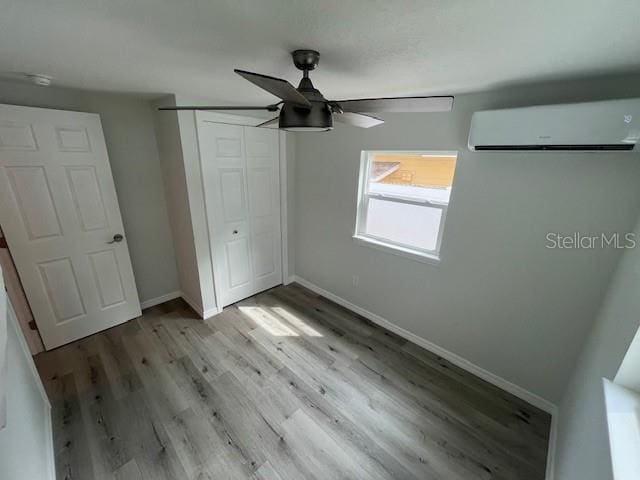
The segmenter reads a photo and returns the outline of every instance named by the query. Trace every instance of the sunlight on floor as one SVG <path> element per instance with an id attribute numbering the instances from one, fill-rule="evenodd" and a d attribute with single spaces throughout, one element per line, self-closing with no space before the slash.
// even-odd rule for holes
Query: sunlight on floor
<path id="1" fill-rule="evenodd" d="M 322 337 L 323 335 L 308 325 L 302 320 L 285 309 L 281 307 L 274 307 L 270 309 L 283 318 L 287 321 L 292 325 L 297 328 L 305 335 L 315 337 Z"/>
<path id="2" fill-rule="evenodd" d="M 238 306 L 239 310 L 244 314 L 245 314 L 270 334 L 274 336 L 300 336 L 296 332 L 263 308 L 254 306 Z"/>

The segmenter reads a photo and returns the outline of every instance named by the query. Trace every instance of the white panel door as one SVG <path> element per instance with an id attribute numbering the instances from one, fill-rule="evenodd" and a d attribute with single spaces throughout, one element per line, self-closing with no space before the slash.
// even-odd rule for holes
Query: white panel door
<path id="1" fill-rule="evenodd" d="M 279 165 L 279 154 L 278 131 L 264 128 L 244 127 L 244 131 L 249 200 L 249 214 L 251 230 L 251 250 L 254 286 L 256 291 L 262 291 L 282 283 L 282 278 L 280 204 Z"/>
<path id="2" fill-rule="evenodd" d="M 0 221 L 46 349 L 50 349 L 116 325 L 140 315 L 140 306 L 99 116 L 94 114 L 4 105 L 0 105 Z"/>
<path id="3" fill-rule="evenodd" d="M 282 283 L 280 215 L 279 155 L 277 131 L 210 122 L 206 120 L 206 115 L 197 115 L 197 120 L 205 199 L 211 244 L 216 291 L 219 306 L 225 306 Z"/>

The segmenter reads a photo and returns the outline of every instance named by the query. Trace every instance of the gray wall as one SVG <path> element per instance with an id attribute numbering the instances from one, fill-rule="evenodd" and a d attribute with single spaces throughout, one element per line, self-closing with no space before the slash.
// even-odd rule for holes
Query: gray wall
<path id="1" fill-rule="evenodd" d="M 131 257 L 138 290 L 141 301 L 150 299 L 179 290 L 173 247 L 154 128 L 153 111 L 150 102 L 129 95 L 91 92 L 51 87 L 45 88 L 19 83 L 0 81 L 0 103 L 90 112 L 100 114 Z"/>
<path id="2" fill-rule="evenodd" d="M 596 322 L 584 346 L 560 406 L 556 458 L 556 480 L 602 480 L 613 479 L 609 449 L 602 378 L 613 379 L 640 324 L 640 247 L 625 252 L 616 272 Z M 636 238 L 640 240 L 640 218 L 635 230 Z"/>
<path id="3" fill-rule="evenodd" d="M 546 232 L 626 232 L 633 228 L 640 203 L 640 164 L 637 154 L 521 153 L 471 153 L 466 146 L 471 115 L 475 110 L 533 104 L 622 97 L 640 93 L 628 77 L 504 88 L 496 92 L 457 96 L 453 113 L 388 115 L 386 124 L 367 130 L 341 125 L 327 134 L 300 134 L 296 135 L 295 246 L 296 274 L 427 339 L 552 402 L 558 402 L 584 340 L 592 324 L 620 255 L 615 250 L 577 251 L 552 251 L 545 248 Z M 459 159 L 441 252 L 442 261 L 438 266 L 423 264 L 353 243 L 351 237 L 354 227 L 358 170 L 361 149 L 394 149 L 459 150 Z M 358 288 L 352 286 L 352 274 L 360 277 Z"/>

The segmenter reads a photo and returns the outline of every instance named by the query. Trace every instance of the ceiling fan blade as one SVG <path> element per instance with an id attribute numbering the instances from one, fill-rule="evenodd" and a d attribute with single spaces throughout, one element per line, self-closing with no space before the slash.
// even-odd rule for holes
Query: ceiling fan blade
<path id="1" fill-rule="evenodd" d="M 268 127 L 274 124 L 278 124 L 279 120 L 279 116 L 278 116 L 262 123 L 261 123 L 255 126 L 258 127 Z"/>
<path id="2" fill-rule="evenodd" d="M 293 103 L 303 108 L 311 108 L 310 102 L 292 85 L 287 81 L 283 79 L 236 69 L 234 71 L 245 79 L 285 101 Z"/>
<path id="3" fill-rule="evenodd" d="M 357 99 L 336 101 L 344 112 L 365 112 L 369 113 L 394 112 L 446 112 L 452 110 L 454 97 L 450 96 L 432 96 L 430 97 L 393 97 L 389 98 Z"/>
<path id="4" fill-rule="evenodd" d="M 368 128 L 376 126 L 384 123 L 384 121 L 375 117 L 367 115 L 361 113 L 343 112 L 345 113 L 334 113 L 332 118 L 336 121 L 358 127 L 364 128 Z"/>
<path id="5" fill-rule="evenodd" d="M 159 107 L 158 110 L 165 111 L 199 110 L 207 111 L 212 110 L 242 111 L 245 110 L 257 110 L 278 111 L 278 107 L 277 103 L 272 105 L 264 106 L 175 106 Z"/>

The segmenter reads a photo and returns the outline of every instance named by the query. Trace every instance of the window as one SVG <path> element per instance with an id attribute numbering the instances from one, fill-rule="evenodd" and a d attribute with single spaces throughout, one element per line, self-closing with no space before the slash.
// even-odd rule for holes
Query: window
<path id="1" fill-rule="evenodd" d="M 457 157 L 457 152 L 398 152 L 366 151 L 362 153 L 356 225 L 354 239 L 364 244 L 423 261 L 438 260 L 445 219 L 452 187 Z"/>

